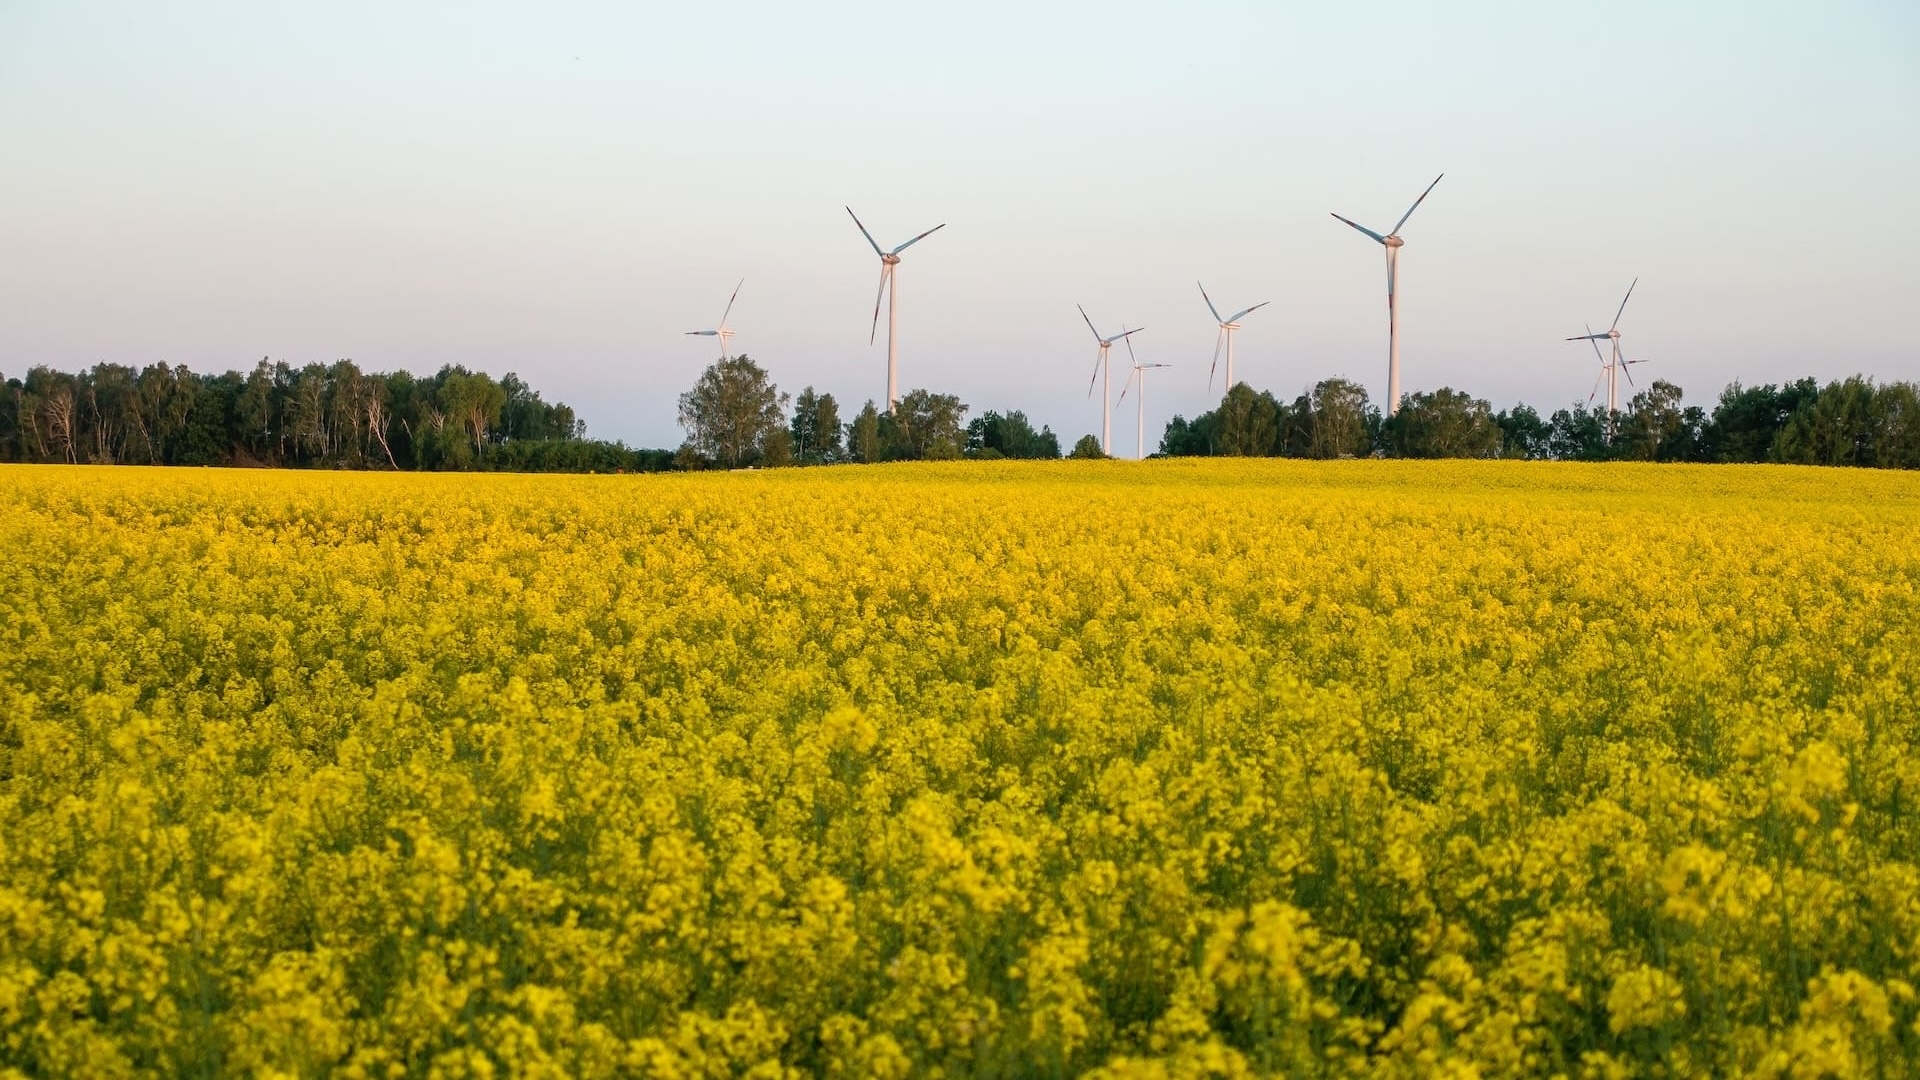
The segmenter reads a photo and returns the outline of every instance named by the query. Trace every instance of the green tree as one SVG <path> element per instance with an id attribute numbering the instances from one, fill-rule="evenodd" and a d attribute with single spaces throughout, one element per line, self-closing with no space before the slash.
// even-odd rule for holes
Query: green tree
<path id="1" fill-rule="evenodd" d="M 236 405 L 240 443 L 245 450 L 262 462 L 272 465 L 278 461 L 275 432 L 278 425 L 278 403 L 273 368 L 264 356 L 246 377 Z"/>
<path id="2" fill-rule="evenodd" d="M 1620 418 L 1616 432 L 1615 451 L 1618 456 L 1641 461 L 1685 459 L 1690 441 L 1686 428 L 1686 414 L 1681 404 L 1682 388 L 1665 380 L 1655 380 L 1648 388 L 1634 395 Z"/>
<path id="3" fill-rule="evenodd" d="M 498 428 L 492 441 L 500 443 L 516 440 L 563 440 L 584 438 L 584 425 L 579 422 L 571 408 L 563 404 L 549 404 L 516 374 L 510 372 L 498 382 L 504 398 L 498 421 Z"/>
<path id="4" fill-rule="evenodd" d="M 807 386 L 796 399 L 789 428 L 795 459 L 803 464 L 829 463 L 838 459 L 842 452 L 842 430 L 836 399 L 829 393 L 816 393 L 812 386 Z"/>
<path id="5" fill-rule="evenodd" d="M 1885 468 L 1920 468 L 1920 389 L 1910 382 L 1896 382 L 1882 386 L 1874 398 L 1872 427 L 1874 440 L 1872 450 L 1874 465 Z"/>
<path id="6" fill-rule="evenodd" d="M 1158 451 L 1165 456 L 1211 456 L 1214 452 L 1214 434 L 1217 424 L 1217 413 L 1212 411 L 1199 414 L 1191 422 L 1178 413 L 1168 422 L 1158 446 Z"/>
<path id="7" fill-rule="evenodd" d="M 1561 460 L 1600 461 L 1611 457 L 1611 445 L 1607 436 L 1605 410 L 1589 410 L 1583 402 L 1568 409 L 1557 410 L 1550 419 L 1549 444 L 1551 457 Z"/>
<path id="8" fill-rule="evenodd" d="M 846 435 L 847 450 L 853 459 L 862 463 L 873 463 L 880 460 L 883 449 L 880 415 L 873 400 L 869 399 L 854 419 L 847 424 Z"/>
<path id="9" fill-rule="evenodd" d="M 239 438 L 237 412 L 238 402 L 245 386 L 245 377 L 230 371 L 218 377 L 192 377 L 182 381 L 182 393 L 191 393 L 192 399 L 186 409 L 183 428 L 174 443 L 170 463 L 179 465 L 206 466 L 231 464 Z"/>
<path id="10" fill-rule="evenodd" d="M 22 403 L 30 412 L 23 420 L 36 450 L 33 460 L 79 463 L 83 449 L 80 408 L 80 380 L 73 375 L 36 365 L 28 371 L 23 384 Z"/>
<path id="11" fill-rule="evenodd" d="M 1724 389 L 1713 412 L 1704 437 L 1708 459 L 1726 462 L 1760 462 L 1774 459 L 1775 444 L 1781 431 L 1800 409 L 1818 396 L 1819 388 L 1815 380 L 1808 378 L 1790 384 L 1744 387 L 1737 381 Z"/>
<path id="12" fill-rule="evenodd" d="M 1551 452 L 1550 442 L 1551 426 L 1533 407 L 1520 402 L 1511 410 L 1501 411 L 1493 418 L 1501 433 L 1501 457 L 1535 460 L 1547 458 Z"/>
<path id="13" fill-rule="evenodd" d="M 791 467 L 794 463 L 793 443 L 791 433 L 786 427 L 776 424 L 765 435 L 758 461 L 759 466 L 768 468 Z"/>
<path id="14" fill-rule="evenodd" d="M 898 400 L 892 413 L 881 417 L 880 430 L 883 453 L 888 460 L 952 459 L 959 456 L 965 444 L 965 430 L 962 423 L 968 408 L 955 395 L 933 393 L 923 388 L 909 391 Z"/>
<path id="15" fill-rule="evenodd" d="M 442 369 L 437 378 L 436 402 L 445 418 L 444 426 L 459 434 L 461 444 L 456 458 L 464 462 L 467 458 L 466 450 L 471 447 L 472 459 L 477 459 L 484 453 L 492 433 L 499 421 L 507 399 L 505 390 L 486 373 L 467 371 L 464 367 L 454 365 Z"/>
<path id="16" fill-rule="evenodd" d="M 1216 411 L 1217 426 L 1213 444 L 1214 452 L 1226 456 L 1273 456 L 1280 444 L 1282 414 L 1286 409 L 1268 391 L 1255 392 L 1246 382 L 1241 382 L 1228 389 Z"/>
<path id="17" fill-rule="evenodd" d="M 1060 457 L 1059 440 L 1048 427 L 1036 432 L 1023 412 L 1014 409 L 1005 414 L 990 410 L 967 425 L 965 451 L 971 457 L 1001 457 L 1019 459 L 1054 459 Z"/>
<path id="18" fill-rule="evenodd" d="M 1370 405 L 1365 387 L 1344 378 L 1333 378 L 1318 382 L 1304 400 L 1304 417 L 1307 423 L 1307 456 L 1324 459 L 1368 455 L 1372 449 L 1371 427 L 1377 426 L 1377 411 Z"/>
<path id="19" fill-rule="evenodd" d="M 1490 403 L 1461 391 L 1443 387 L 1434 391 L 1421 391 L 1405 395 L 1398 413 L 1382 422 L 1382 440 L 1389 451 L 1398 456 L 1412 458 L 1470 458 L 1495 456 L 1502 445 L 1502 431 L 1495 422 Z"/>
<path id="20" fill-rule="evenodd" d="M 710 364 L 691 389 L 679 397 L 679 422 L 688 434 L 688 443 L 697 453 L 723 467 L 737 468 L 752 464 L 762 455 L 768 435 L 782 425 L 787 396 L 780 393 L 765 371 L 743 354 Z"/>
<path id="21" fill-rule="evenodd" d="M 1071 459 L 1103 459 L 1108 457 L 1101 448 L 1099 438 L 1092 434 L 1085 434 L 1077 441 L 1068 456 Z"/>
<path id="22" fill-rule="evenodd" d="M 1873 465 L 1877 390 L 1870 379 L 1857 375 L 1830 383 L 1809 400 L 1803 400 L 1777 436 L 1774 459 L 1786 462 L 1840 466 Z"/>

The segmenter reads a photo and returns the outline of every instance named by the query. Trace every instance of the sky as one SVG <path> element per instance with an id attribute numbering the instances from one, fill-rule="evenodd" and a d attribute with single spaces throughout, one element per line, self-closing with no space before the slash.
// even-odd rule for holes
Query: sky
<path id="1" fill-rule="evenodd" d="M 733 341 L 790 393 L 810 385 L 843 401 L 843 416 L 885 393 L 885 321 L 868 344 L 879 263 L 846 214 L 849 204 L 885 246 L 946 223 L 905 255 L 899 274 L 901 385 L 958 394 L 974 411 L 1019 409 L 1071 441 L 1099 429 L 1101 402 L 1086 393 L 1096 351 L 1076 302 L 1107 332 L 1125 322 L 1145 363 L 1147 436 L 1218 401 L 1207 374 L 1217 334 L 1195 280 L 1227 311 L 1270 300 L 1238 333 L 1237 377 L 1289 400 L 1320 378 L 1344 374 L 1385 398 L 1387 333 L 1381 249 L 1329 216 L 1333 211 L 1384 232 L 1438 173 L 1446 176 L 1402 232 L 1402 390 L 1456 389 L 1547 410 L 1587 399 L 1599 367 L 1587 345 L 1561 340 L 1605 324 L 1637 276 L 1621 330 L 1638 379 L 1667 378 L 1709 408 L 1723 385 L 1866 373 L 1883 380 L 1920 378 L 1913 251 L 1920 238 L 1920 6 L 1909 0 L 1421 3 L 760 3 L 107 3 L 0 0 L 0 372 L 168 361 L 204 371 L 352 358 L 365 369 L 429 372 L 447 363 L 522 377 L 587 420 L 590 434 L 655 447 L 680 443 L 675 401 L 716 355 L 714 340 L 684 334 L 714 325 L 739 278 Z M 1116 453 L 1133 451 L 1134 396 L 1114 419 Z"/>

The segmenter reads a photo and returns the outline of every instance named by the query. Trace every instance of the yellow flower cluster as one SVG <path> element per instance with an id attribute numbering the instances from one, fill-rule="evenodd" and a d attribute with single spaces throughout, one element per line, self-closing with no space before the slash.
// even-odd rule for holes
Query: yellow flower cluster
<path id="1" fill-rule="evenodd" d="M 1856 470 L 1458 462 L 978 463 L 650 477 L 546 477 L 0 468 L 0 1075 L 533 1076 L 1915 1076 L 1920 1058 L 1920 476 Z"/>

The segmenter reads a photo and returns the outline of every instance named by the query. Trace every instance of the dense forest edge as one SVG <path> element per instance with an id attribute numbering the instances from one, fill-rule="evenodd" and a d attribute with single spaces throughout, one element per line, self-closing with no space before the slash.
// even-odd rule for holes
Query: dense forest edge
<path id="1" fill-rule="evenodd" d="M 566 404 L 550 403 L 514 373 L 498 378 L 451 364 L 430 375 L 364 372 L 351 360 L 297 367 L 263 359 L 250 371 L 205 375 L 157 362 L 143 368 L 105 362 L 74 374 L 36 365 L 22 378 L 6 377 L 0 412 L 0 462 L 523 472 L 639 472 L 938 459 L 1061 458 L 1061 439 L 1017 410 L 989 410 L 968 421 L 969 406 L 952 395 L 912 389 L 890 414 L 869 401 L 848 420 L 833 395 L 808 387 L 794 397 L 780 391 L 763 368 L 744 355 L 716 361 L 678 401 L 685 442 L 676 449 L 646 449 L 587 437 L 586 425 Z M 1487 401 L 1450 387 L 1408 394 L 1395 415 L 1385 416 L 1359 384 L 1343 378 L 1324 379 L 1290 402 L 1239 382 L 1208 413 L 1171 418 L 1157 445 L 1161 456 L 1387 457 L 1784 463 L 1920 469 L 1920 386 L 1857 375 L 1822 385 L 1815 380 L 1724 388 L 1711 410 L 1683 404 L 1682 388 L 1660 379 L 1639 390 L 1613 415 L 1588 401 L 1543 414 L 1526 404 L 1495 412 Z M 1063 456 L 1104 457 L 1096 437 L 1086 434 Z"/>

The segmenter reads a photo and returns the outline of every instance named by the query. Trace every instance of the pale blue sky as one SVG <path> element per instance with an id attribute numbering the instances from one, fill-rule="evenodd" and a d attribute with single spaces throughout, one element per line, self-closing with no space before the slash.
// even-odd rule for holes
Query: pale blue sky
<path id="1" fill-rule="evenodd" d="M 1240 332 L 1239 376 L 1289 398 L 1316 378 L 1345 373 L 1384 397 L 1386 334 L 1380 250 L 1327 215 L 1387 227 L 1437 172 L 1448 175 L 1404 231 L 1403 387 L 1452 386 L 1549 409 L 1587 396 L 1596 370 L 1591 353 L 1559 339 L 1607 321 L 1630 279 L 1643 279 L 1622 327 L 1639 376 L 1670 378 L 1706 405 L 1724 384 L 1812 374 L 1920 378 L 1912 250 L 1920 222 L 1920 4 L 1897 2 L 1198 4 L 492 4 L 0 3 L 0 372 L 162 359 L 204 370 L 352 357 L 368 368 L 430 370 L 450 361 L 524 378 L 579 410 L 597 436 L 675 445 L 674 400 L 711 358 L 712 340 L 681 335 L 712 324 L 741 276 L 735 342 L 793 392 L 810 382 L 852 406 L 884 395 L 884 342 L 866 343 L 878 264 L 840 207 L 849 203 L 888 245 L 943 221 L 948 228 L 908 252 L 901 272 L 902 384 L 957 392 L 977 410 L 1018 407 L 1070 439 L 1098 428 L 1098 404 L 1084 397 L 1095 348 L 1073 304 L 1104 324 L 1141 324 L 1140 359 L 1175 364 L 1148 387 L 1149 440 L 1172 413 L 1205 410 L 1214 328 L 1193 285 L 1201 277 L 1223 308 L 1272 299 Z M 1115 426 L 1117 450 L 1132 451 L 1132 400 Z"/>

